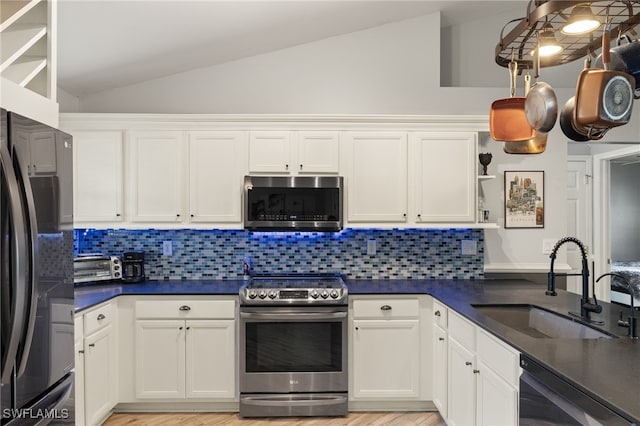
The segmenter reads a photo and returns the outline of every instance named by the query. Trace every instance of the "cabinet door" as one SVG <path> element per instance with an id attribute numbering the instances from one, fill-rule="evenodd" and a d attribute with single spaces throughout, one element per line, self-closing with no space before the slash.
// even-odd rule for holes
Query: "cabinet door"
<path id="1" fill-rule="evenodd" d="M 190 132 L 189 137 L 189 199 L 190 221 L 195 222 L 212 222 L 241 223 L 241 201 L 243 177 L 247 172 L 246 162 L 247 150 L 246 134 L 242 132 Z"/>
<path id="2" fill-rule="evenodd" d="M 206 320 L 198 321 L 192 320 L 186 322 L 186 398 L 235 398 L 236 393 L 235 378 L 236 374 L 235 361 L 235 320 Z"/>
<path id="3" fill-rule="evenodd" d="M 407 213 L 407 141 L 405 133 L 347 133 L 345 139 L 347 163 L 347 177 L 348 199 L 347 206 L 349 222 L 405 222 Z"/>
<path id="4" fill-rule="evenodd" d="M 168 132 L 132 132 L 129 150 L 131 160 L 130 164 L 132 213 L 132 221 L 143 222 L 179 222 L 183 220 L 184 171 L 183 156 L 183 134 L 179 132 Z"/>
<path id="5" fill-rule="evenodd" d="M 259 132 L 251 132 L 249 142 L 249 171 L 252 173 L 288 173 L 294 167 L 290 164 L 291 152 L 291 133 L 287 131 L 261 131 Z"/>
<path id="6" fill-rule="evenodd" d="M 358 320 L 353 322 L 354 326 L 353 349 L 353 392 L 355 398 L 390 398 L 419 399 L 420 359 L 419 341 L 420 337 L 418 320 Z"/>
<path id="7" fill-rule="evenodd" d="M 185 324 L 183 320 L 138 320 L 136 324 L 136 397 L 141 398 L 184 398 L 185 394 L 184 382 L 185 354 Z"/>
<path id="8" fill-rule="evenodd" d="M 73 164 L 74 168 L 74 214 L 76 222 L 122 222 L 123 148 L 122 132 L 116 131 L 106 131 L 104 132 L 74 132 Z"/>
<path id="9" fill-rule="evenodd" d="M 338 173 L 339 169 L 339 132 L 312 132 L 306 131 L 298 133 L 297 143 L 298 151 L 298 171 L 300 174 L 309 173 Z"/>
<path id="10" fill-rule="evenodd" d="M 447 419 L 447 354 L 448 348 L 447 333 L 439 327 L 434 324 L 434 340 L 433 344 L 434 354 L 434 363 L 433 374 L 434 380 L 433 401 L 443 418 Z"/>
<path id="11" fill-rule="evenodd" d="M 477 368 L 477 425 L 496 426 L 518 425 L 518 391 L 495 373 L 487 366 L 478 359 Z"/>
<path id="12" fill-rule="evenodd" d="M 118 374 L 115 361 L 116 355 L 115 340 L 112 329 L 112 325 L 108 325 L 85 338 L 84 346 L 85 354 L 85 415 L 87 425 L 97 425 L 107 416 L 116 403 L 115 398 L 117 384 L 116 379 Z"/>
<path id="13" fill-rule="evenodd" d="M 75 409 L 75 426 L 85 426 L 85 370 L 84 345 L 82 341 L 79 342 L 75 343 L 74 348 L 75 357 L 74 372 L 74 387 Z"/>
<path id="14" fill-rule="evenodd" d="M 418 133 L 410 135 L 412 152 L 411 157 L 414 164 L 412 169 L 414 176 L 410 180 L 415 186 L 413 191 L 414 197 L 412 220 L 419 222 L 475 222 L 476 172 L 476 133 L 433 133 Z"/>
<path id="15" fill-rule="evenodd" d="M 476 386 L 474 370 L 474 354 L 469 351 L 457 342 L 453 338 L 449 337 L 448 358 L 448 408 L 447 412 L 449 425 L 455 425 L 466 426 L 475 424 L 475 418 Z"/>

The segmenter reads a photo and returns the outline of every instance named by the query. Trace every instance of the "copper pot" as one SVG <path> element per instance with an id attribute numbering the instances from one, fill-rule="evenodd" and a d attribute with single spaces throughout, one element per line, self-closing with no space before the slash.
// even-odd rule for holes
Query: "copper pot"
<path id="1" fill-rule="evenodd" d="M 510 91 L 511 97 L 496 100 L 492 103 L 490 111 L 490 133 L 492 138 L 497 141 L 511 142 L 526 141 L 536 136 L 537 131 L 531 127 L 527 120 L 524 108 L 526 97 L 515 97 L 516 87 L 517 63 L 512 60 L 509 65 L 510 77 Z"/>
<path id="2" fill-rule="evenodd" d="M 583 70 L 578 79 L 575 98 L 574 124 L 588 129 L 592 132 L 610 128 L 626 124 L 630 121 L 634 96 L 635 81 L 631 75 L 621 71 L 614 71 L 607 68 L 610 61 L 609 48 L 609 33 L 606 29 L 603 34 L 602 59 L 605 69 L 588 68 Z"/>
<path id="3" fill-rule="evenodd" d="M 547 143 L 548 135 L 547 133 L 538 132 L 536 136 L 529 140 L 525 141 L 513 142 L 505 143 L 503 147 L 503 152 L 510 154 L 539 154 L 545 151 Z"/>

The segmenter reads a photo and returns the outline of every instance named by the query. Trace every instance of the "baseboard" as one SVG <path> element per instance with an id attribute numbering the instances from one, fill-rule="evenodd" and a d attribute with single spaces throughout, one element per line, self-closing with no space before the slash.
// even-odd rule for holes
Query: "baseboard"
<path id="1" fill-rule="evenodd" d="M 387 401 L 349 401 L 348 406 L 348 412 L 369 411 L 393 412 L 396 411 L 438 411 L 432 401 Z"/>
<path id="2" fill-rule="evenodd" d="M 142 412 L 239 412 L 239 402 L 218 402 L 204 401 L 200 402 L 170 401 L 158 401 L 156 402 L 147 402 L 119 403 L 114 407 L 113 412 L 118 413 L 131 412 L 129 413 Z"/>

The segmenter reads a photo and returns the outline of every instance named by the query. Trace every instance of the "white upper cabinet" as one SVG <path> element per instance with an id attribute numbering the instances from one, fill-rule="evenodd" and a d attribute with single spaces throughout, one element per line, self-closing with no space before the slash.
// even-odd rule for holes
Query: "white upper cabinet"
<path id="1" fill-rule="evenodd" d="M 130 137 L 128 150 L 130 158 L 129 169 L 129 194 L 131 213 L 131 222 L 181 222 L 183 218 L 184 204 L 183 200 L 184 190 L 184 150 L 185 146 L 183 133 L 176 131 L 136 131 L 130 133 Z"/>
<path id="2" fill-rule="evenodd" d="M 249 137 L 249 173 L 302 174 L 337 174 L 339 170 L 339 147 L 340 142 L 339 133 L 334 131 L 252 131 Z"/>
<path id="3" fill-rule="evenodd" d="M 344 148 L 347 161 L 345 173 L 347 190 L 347 218 L 350 223 L 365 222 L 371 223 L 382 222 L 404 223 L 407 218 L 407 135 L 403 132 L 346 132 Z"/>
<path id="4" fill-rule="evenodd" d="M 102 131 L 100 132 L 73 132 L 74 202 L 74 215 L 76 223 L 105 222 L 119 222 L 123 220 L 122 210 L 123 144 L 122 131 Z"/>
<path id="5" fill-rule="evenodd" d="M 189 210 L 191 222 L 203 222 L 240 223 L 242 219 L 241 214 L 241 201 L 243 177 L 247 172 L 247 145 L 246 132 L 221 132 L 201 131 L 189 133 Z"/>
<path id="6" fill-rule="evenodd" d="M 410 133 L 410 157 L 412 162 L 411 166 L 410 181 L 413 186 L 412 208 L 410 220 L 417 223 L 444 222 L 454 223 L 465 222 L 471 223 L 475 221 L 476 206 L 476 155 L 477 133 L 440 132 Z"/>
<path id="7" fill-rule="evenodd" d="M 249 140 L 249 171 L 252 173 L 288 173 L 292 170 L 291 157 L 291 132 L 287 131 L 255 131 L 250 133 Z"/>
<path id="8" fill-rule="evenodd" d="M 334 174 L 339 172 L 339 146 L 340 140 L 338 132 L 317 131 L 317 132 L 306 131 L 297 133 L 298 162 L 297 160 L 298 173 L 323 174 L 321 173 Z"/>

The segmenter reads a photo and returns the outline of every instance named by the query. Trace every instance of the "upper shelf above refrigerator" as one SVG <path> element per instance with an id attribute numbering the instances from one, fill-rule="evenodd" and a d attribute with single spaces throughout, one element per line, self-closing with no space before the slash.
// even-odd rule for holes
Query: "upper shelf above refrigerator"
<path id="1" fill-rule="evenodd" d="M 533 58 L 532 53 L 538 44 L 538 33 L 544 26 L 553 28 L 553 35 L 564 50 L 554 55 L 540 58 L 540 66 L 545 67 L 565 64 L 584 57 L 588 54 L 594 54 L 600 47 L 602 43 L 602 34 L 605 21 L 610 23 L 611 38 L 615 40 L 619 35 L 626 34 L 637 36 L 634 28 L 640 24 L 640 0 L 606 1 L 551 1 L 531 0 L 528 4 L 523 17 L 509 22 L 503 28 L 500 35 L 500 40 L 495 49 L 495 61 L 499 65 L 507 68 L 512 57 L 517 61 L 519 69 L 533 69 Z M 565 25 L 570 18 L 575 6 L 588 6 L 596 19 L 600 22 L 600 26 L 590 33 L 579 35 L 569 35 L 561 32 L 561 28 Z"/>

